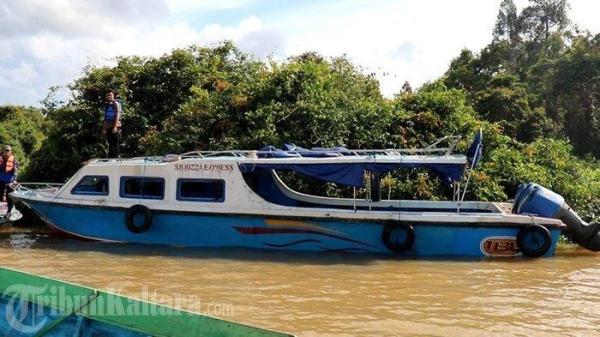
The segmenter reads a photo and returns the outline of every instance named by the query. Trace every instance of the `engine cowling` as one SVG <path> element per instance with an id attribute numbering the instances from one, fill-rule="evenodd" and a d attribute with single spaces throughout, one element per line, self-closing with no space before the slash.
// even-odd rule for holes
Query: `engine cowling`
<path id="1" fill-rule="evenodd" d="M 532 183 L 524 183 L 519 186 L 513 205 L 513 213 L 518 214 L 528 214 L 550 218 L 560 219 L 567 227 L 564 231 L 564 234 L 571 238 L 574 242 L 587 249 L 594 251 L 600 251 L 600 223 L 591 224 L 586 222 L 567 204 L 562 196 L 538 184 Z"/>

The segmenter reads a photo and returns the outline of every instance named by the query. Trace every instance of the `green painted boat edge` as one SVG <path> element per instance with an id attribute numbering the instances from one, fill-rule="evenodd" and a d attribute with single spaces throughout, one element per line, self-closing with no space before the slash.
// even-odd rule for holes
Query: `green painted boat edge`
<path id="1" fill-rule="evenodd" d="M 0 267 L 0 292 L 5 295 L 17 296 L 21 299 L 65 312 L 73 311 L 73 308 L 55 299 L 62 295 L 69 296 L 72 298 L 87 298 L 95 296 L 95 291 L 94 289 L 78 285 L 49 278 L 39 276 L 16 270 L 4 267 Z"/>
<path id="2" fill-rule="evenodd" d="M 278 337 L 290 335 L 232 322 L 183 310 L 131 298 L 124 296 L 103 291 L 99 291 L 96 299 L 80 311 L 82 315 L 91 319 L 121 326 L 134 330 L 151 334 L 155 336 L 220 336 Z M 131 305 L 143 305 L 148 313 L 154 312 L 159 314 L 126 315 L 128 314 L 106 315 L 111 301 L 120 301 L 129 303 L 124 307 Z M 183 331 L 182 335 L 173 333 L 178 331 Z M 165 315 L 159 313 L 162 312 L 169 312 Z"/>
<path id="3" fill-rule="evenodd" d="M 78 314 L 90 319 L 123 327 L 132 330 L 160 337 L 213 337 L 238 336 L 261 337 L 281 337 L 294 335 L 282 333 L 224 320 L 162 305 L 148 302 L 75 284 L 0 266 L 0 292 L 5 295 L 17 296 L 32 303 L 60 310 L 66 314 Z M 125 309 L 139 304 L 148 314 L 111 313 L 109 306 L 115 301 L 126 302 Z M 53 300 L 61 296 L 66 296 L 73 298 L 87 299 L 87 303 L 82 303 L 78 308 L 77 303 L 66 303 L 60 300 Z"/>

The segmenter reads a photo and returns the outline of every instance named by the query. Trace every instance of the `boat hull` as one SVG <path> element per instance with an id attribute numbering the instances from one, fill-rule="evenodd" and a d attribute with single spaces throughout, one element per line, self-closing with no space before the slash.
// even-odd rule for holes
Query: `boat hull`
<path id="1" fill-rule="evenodd" d="M 127 208 L 114 208 L 42 202 L 27 200 L 27 204 L 46 221 L 49 226 L 63 232 L 83 238 L 104 241 L 168 245 L 184 247 L 239 247 L 283 250 L 357 252 L 390 254 L 408 256 L 520 256 L 516 241 L 516 236 L 523 224 L 443 223 L 410 222 L 414 232 L 414 243 L 410 249 L 399 253 L 391 251 L 386 245 L 382 237 L 386 223 L 381 221 L 288 217 L 200 213 L 192 212 L 152 211 L 152 223 L 149 229 L 142 233 L 134 233 L 127 228 L 125 219 Z M 551 235 L 551 244 L 544 256 L 553 255 L 561 232 L 560 228 L 548 227 Z"/>

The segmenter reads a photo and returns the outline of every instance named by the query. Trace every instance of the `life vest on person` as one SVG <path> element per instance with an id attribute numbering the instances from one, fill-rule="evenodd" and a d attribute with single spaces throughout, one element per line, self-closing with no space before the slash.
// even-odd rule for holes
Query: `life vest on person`
<path id="1" fill-rule="evenodd" d="M 119 105 L 119 104 L 118 100 L 114 102 L 109 102 L 105 103 L 104 110 L 104 120 L 107 121 L 113 121 L 116 119 L 117 113 L 118 112 L 115 108 L 115 105 Z"/>
<path id="2" fill-rule="evenodd" d="M 2 168 L 2 172 L 0 173 L 12 173 L 15 167 L 15 160 L 13 155 L 11 155 L 5 160 L 4 156 L 0 156 L 0 168 Z"/>

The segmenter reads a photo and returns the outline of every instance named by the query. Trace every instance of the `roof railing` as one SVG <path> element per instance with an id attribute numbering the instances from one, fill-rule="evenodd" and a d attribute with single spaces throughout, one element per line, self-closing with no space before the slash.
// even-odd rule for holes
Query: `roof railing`
<path id="1" fill-rule="evenodd" d="M 340 150 L 330 149 L 323 149 L 318 151 L 333 153 L 338 153 L 342 156 L 369 156 L 382 155 L 391 156 L 414 155 L 431 155 L 435 154 L 442 155 L 451 155 L 460 139 L 458 136 L 445 136 L 423 148 L 415 148 L 395 149 L 391 148 L 385 149 L 346 149 Z M 197 150 L 187 152 L 180 154 L 168 154 L 164 156 L 158 156 L 136 157 L 123 159 L 119 158 L 105 158 L 93 159 L 88 162 L 95 163 L 121 163 L 144 160 L 146 162 L 170 162 L 179 160 L 215 157 L 257 158 L 262 154 L 271 154 L 275 151 L 245 150 L 225 150 L 203 151 Z M 302 154 L 305 150 L 276 150 L 289 154 L 293 154 L 299 158 L 303 158 Z M 445 142 L 449 145 L 445 147 L 438 147 Z"/>
<path id="2" fill-rule="evenodd" d="M 349 153 L 353 155 L 389 155 L 414 154 L 424 154 L 439 153 L 449 155 L 453 152 L 460 138 L 459 136 L 446 136 L 439 139 L 423 148 L 414 148 L 396 149 L 392 148 L 382 149 L 345 149 L 341 150 L 331 149 L 323 149 L 318 151 L 334 153 Z M 250 150 L 227 150 L 201 151 L 197 150 L 181 154 L 181 159 L 192 158 L 200 158 L 229 155 L 235 157 L 250 157 L 259 154 L 266 154 L 274 152 L 272 151 Z M 286 153 L 299 155 L 301 158 L 304 150 L 277 150 Z M 449 145 L 445 147 L 438 147 L 445 142 Z M 312 149 L 305 149 L 310 151 Z"/>

